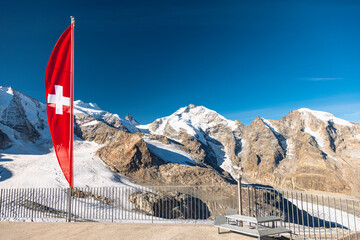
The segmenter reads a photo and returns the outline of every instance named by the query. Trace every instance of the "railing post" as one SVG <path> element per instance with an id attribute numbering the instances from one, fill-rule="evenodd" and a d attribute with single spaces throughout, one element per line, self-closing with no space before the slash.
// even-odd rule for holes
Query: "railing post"
<path id="1" fill-rule="evenodd" d="M 114 220 L 114 212 L 115 202 L 114 191 L 114 187 L 110 188 L 112 189 L 112 223 Z"/>
<path id="2" fill-rule="evenodd" d="M 3 189 L 0 189 L 0 217 L 2 216 L 1 212 L 2 214 L 2 201 L 3 203 L 2 198 Z"/>
<path id="3" fill-rule="evenodd" d="M 251 208 L 250 203 L 251 205 L 250 192 L 250 186 L 246 187 L 248 188 L 248 201 L 249 215 L 251 218 Z"/>
<path id="4" fill-rule="evenodd" d="M 243 214 L 242 203 L 242 188 L 241 184 L 242 176 L 239 175 L 238 180 L 237 178 L 238 182 L 237 180 L 238 184 L 238 202 L 239 214 L 241 215 Z M 243 225 L 243 222 L 241 221 L 240 220 L 239 224 L 242 228 Z"/>
<path id="5" fill-rule="evenodd" d="M 154 216 L 156 213 L 157 208 L 156 203 L 154 200 L 154 204 L 156 204 L 152 206 L 153 210 L 152 208 L 153 214 L 151 214 L 151 221 L 153 225 L 154 221 Z M 156 193 L 156 189 L 155 192 L 153 189 L 156 187 L 152 187 L 151 190 L 151 192 Z"/>
<path id="6" fill-rule="evenodd" d="M 70 192 L 72 192 L 72 188 L 68 188 L 67 196 L 68 204 L 68 215 L 67 222 L 71 222 L 71 197 L 72 193 Z"/>
<path id="7" fill-rule="evenodd" d="M 34 211 L 35 205 L 35 189 L 33 189 L 32 193 L 33 191 L 32 198 L 32 206 L 33 204 L 32 208 L 31 221 L 33 222 Z"/>

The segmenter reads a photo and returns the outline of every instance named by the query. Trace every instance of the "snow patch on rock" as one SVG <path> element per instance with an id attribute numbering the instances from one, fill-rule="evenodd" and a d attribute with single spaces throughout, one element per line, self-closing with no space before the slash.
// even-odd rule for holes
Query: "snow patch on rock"
<path id="1" fill-rule="evenodd" d="M 80 126 L 84 127 L 87 126 L 95 125 L 99 123 L 99 121 L 95 120 L 92 121 L 87 123 L 86 123 Z"/>
<path id="2" fill-rule="evenodd" d="M 139 129 L 146 129 L 146 126 L 148 127 L 149 131 L 154 134 L 165 135 L 165 127 L 171 127 L 177 132 L 181 132 L 181 129 L 185 130 L 187 134 L 196 137 L 200 141 L 205 144 L 207 142 L 205 138 L 203 133 L 207 133 L 209 129 L 217 125 L 221 124 L 230 128 L 233 132 L 237 127 L 235 121 L 229 120 L 212 110 L 206 108 L 202 106 L 195 106 L 191 104 L 189 106 L 181 108 L 171 115 L 167 117 L 165 117 L 158 119 L 154 122 L 155 129 L 153 130 L 149 129 L 149 127 L 153 124 L 138 126 Z"/>
<path id="3" fill-rule="evenodd" d="M 325 143 L 322 137 L 321 136 L 320 131 L 315 132 L 310 129 L 312 128 L 306 127 L 304 130 L 304 132 L 309 133 L 319 145 L 322 149 L 325 145 Z"/>
<path id="4" fill-rule="evenodd" d="M 184 165 L 197 165 L 191 155 L 185 152 L 179 148 L 176 144 L 172 143 L 168 144 L 164 144 L 156 140 L 151 139 L 145 136 L 143 138 L 151 152 L 158 156 L 159 157 L 163 160 L 167 162 L 176 163 Z"/>
<path id="5" fill-rule="evenodd" d="M 312 115 L 318 119 L 326 123 L 330 122 L 328 121 L 333 121 L 335 124 L 352 127 L 353 125 L 351 122 L 335 117 L 333 114 L 321 111 L 317 111 L 306 108 L 301 108 L 297 110 L 302 114 L 302 115 L 305 119 L 309 117 L 308 116 L 307 114 L 311 114 Z"/>

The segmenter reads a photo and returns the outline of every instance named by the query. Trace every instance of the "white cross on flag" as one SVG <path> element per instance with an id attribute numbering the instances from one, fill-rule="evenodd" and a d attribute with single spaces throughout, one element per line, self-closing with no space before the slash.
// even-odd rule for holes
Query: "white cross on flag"
<path id="1" fill-rule="evenodd" d="M 47 103 L 47 117 L 55 151 L 59 164 L 65 176 L 71 187 L 73 187 L 73 26 L 73 22 L 61 36 L 56 44 L 48 62 L 45 78 L 45 83 Z"/>
<path id="2" fill-rule="evenodd" d="M 55 110 L 56 108 L 55 114 L 59 114 L 62 115 L 63 113 L 63 106 L 67 106 L 70 107 L 70 98 L 68 97 L 64 97 L 63 94 L 63 86 L 57 85 L 55 85 L 55 95 L 51 94 L 48 94 L 47 103 L 49 104 L 55 104 Z M 48 105 L 50 106 L 52 105 Z"/>

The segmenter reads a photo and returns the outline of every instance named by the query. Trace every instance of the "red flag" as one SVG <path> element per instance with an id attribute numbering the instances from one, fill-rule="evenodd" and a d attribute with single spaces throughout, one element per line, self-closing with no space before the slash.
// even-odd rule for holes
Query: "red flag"
<path id="1" fill-rule="evenodd" d="M 47 103 L 47 116 L 54 147 L 58 161 L 64 175 L 72 188 L 73 186 L 73 31 L 74 23 L 72 23 L 64 32 L 58 40 L 51 55 L 46 69 L 45 84 Z"/>

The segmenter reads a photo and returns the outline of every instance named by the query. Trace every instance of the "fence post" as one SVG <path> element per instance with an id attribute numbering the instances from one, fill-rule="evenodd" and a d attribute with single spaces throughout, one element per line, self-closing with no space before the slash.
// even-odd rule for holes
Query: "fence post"
<path id="1" fill-rule="evenodd" d="M 68 192 L 67 196 L 68 200 L 67 198 L 68 202 L 68 217 L 67 222 L 71 222 L 71 197 L 72 193 L 70 192 L 72 192 L 72 188 L 68 188 Z"/>
<path id="2" fill-rule="evenodd" d="M 114 191 L 114 187 L 112 187 L 112 223 L 114 220 L 114 214 L 115 202 Z"/>
<path id="3" fill-rule="evenodd" d="M 33 222 L 34 211 L 35 205 L 35 189 L 33 189 L 32 193 L 33 191 L 32 198 L 32 206 L 33 204 L 32 208 L 31 221 Z"/>
<path id="4" fill-rule="evenodd" d="M 241 183 L 242 177 L 239 173 L 237 181 L 238 183 L 238 202 L 239 214 L 241 215 L 243 214 L 242 201 L 242 188 Z M 243 222 L 241 221 L 240 220 L 239 224 L 242 228 L 243 225 Z"/>
<path id="5" fill-rule="evenodd" d="M 250 203 L 251 205 L 250 192 L 250 186 L 246 187 L 248 188 L 248 201 L 249 215 L 251 218 L 251 208 Z"/>
<path id="6" fill-rule="evenodd" d="M 2 214 L 2 201 L 3 203 L 2 199 L 2 195 L 3 189 L 0 189 L 0 217 L 2 216 L 1 212 Z"/>

